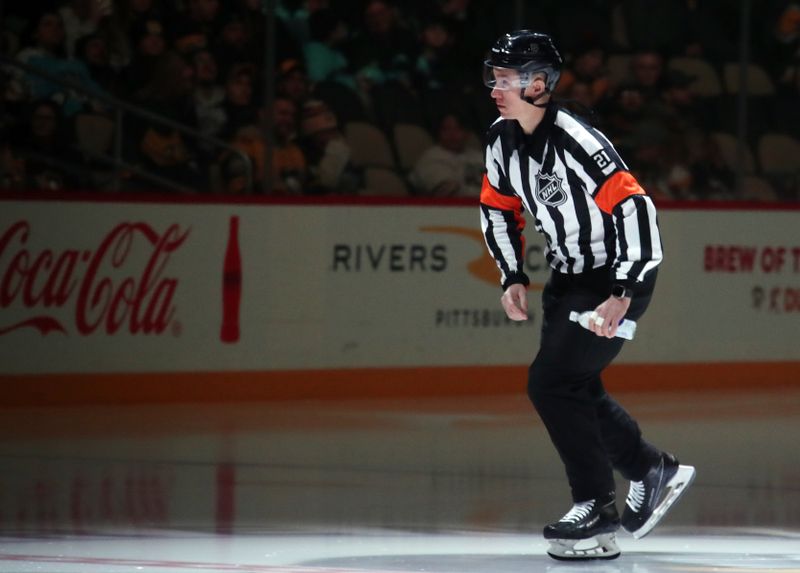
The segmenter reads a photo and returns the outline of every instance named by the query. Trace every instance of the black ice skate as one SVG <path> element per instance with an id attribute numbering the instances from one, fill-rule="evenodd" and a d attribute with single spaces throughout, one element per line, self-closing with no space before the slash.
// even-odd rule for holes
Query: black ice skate
<path id="1" fill-rule="evenodd" d="M 604 500 L 592 500 L 576 503 L 568 513 L 557 522 L 547 525 L 544 529 L 544 537 L 551 543 L 547 553 L 554 559 L 565 560 L 614 559 L 620 555 L 620 550 L 616 543 L 615 534 L 621 524 L 613 496 L 612 497 Z"/>
<path id="2" fill-rule="evenodd" d="M 631 483 L 622 517 L 622 525 L 624 529 L 632 534 L 634 538 L 639 539 L 648 534 L 660 521 L 671 507 L 687 489 L 695 477 L 695 467 L 680 465 L 675 457 L 669 454 L 663 454 L 658 464 L 650 469 L 641 481 Z"/>

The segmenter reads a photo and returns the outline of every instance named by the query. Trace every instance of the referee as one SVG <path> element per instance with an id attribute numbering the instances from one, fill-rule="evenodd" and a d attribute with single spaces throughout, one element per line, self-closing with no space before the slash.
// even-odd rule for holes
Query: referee
<path id="1" fill-rule="evenodd" d="M 491 50 L 484 64 L 484 81 L 501 115 L 488 130 L 480 204 L 482 228 L 487 246 L 500 269 L 503 292 L 501 303 L 510 320 L 527 320 L 527 277 L 523 270 L 525 210 L 546 240 L 546 258 L 552 271 L 542 296 L 544 314 L 541 345 L 529 371 L 528 394 L 564 463 L 575 506 L 558 522 L 545 526 L 544 536 L 551 541 L 550 555 L 563 559 L 612 558 L 620 554 L 613 537 L 620 524 L 638 538 L 649 532 L 691 481 L 695 469 L 679 465 L 676 459 L 645 441 L 635 420 L 604 390 L 600 375 L 622 349 L 623 339 L 614 336 L 621 319 L 639 320 L 650 302 L 663 252 L 654 206 L 605 135 L 553 102 L 550 97 L 559 79 L 562 59 L 549 35 L 523 30 L 501 36 Z M 621 520 L 615 502 L 614 468 L 632 484 Z M 569 320 L 570 311 L 594 311 L 588 330 Z M 595 538 L 599 544 L 591 550 L 574 550 L 576 540 Z"/>

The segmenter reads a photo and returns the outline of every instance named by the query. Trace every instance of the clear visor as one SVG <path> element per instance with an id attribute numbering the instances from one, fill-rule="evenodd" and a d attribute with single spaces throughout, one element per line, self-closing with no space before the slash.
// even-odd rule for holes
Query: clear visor
<path id="1" fill-rule="evenodd" d="M 484 85 L 490 88 L 504 91 L 509 90 L 518 90 L 526 88 L 531 83 L 533 74 L 526 72 L 521 72 L 515 69 L 495 67 L 488 64 L 484 64 L 483 73 L 483 81 Z"/>

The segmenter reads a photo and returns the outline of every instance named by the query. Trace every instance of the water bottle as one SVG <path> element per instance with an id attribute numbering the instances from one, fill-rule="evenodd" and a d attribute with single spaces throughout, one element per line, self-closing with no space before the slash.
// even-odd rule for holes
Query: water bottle
<path id="1" fill-rule="evenodd" d="M 620 323 L 616 332 L 615 336 L 628 340 L 632 340 L 634 336 L 636 328 L 636 322 L 628 319 L 623 319 Z M 587 311 L 579 313 L 575 311 L 571 311 L 569 317 L 570 321 L 576 322 L 588 330 L 593 311 Z"/>

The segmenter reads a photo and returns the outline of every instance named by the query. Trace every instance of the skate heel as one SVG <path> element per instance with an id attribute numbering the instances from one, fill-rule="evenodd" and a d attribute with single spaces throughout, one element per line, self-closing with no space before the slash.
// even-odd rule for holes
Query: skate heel
<path id="1" fill-rule="evenodd" d="M 551 544 L 548 553 L 553 559 L 566 560 L 614 559 L 621 553 L 616 543 L 615 532 L 621 527 L 613 493 L 603 498 L 575 503 L 572 508 L 560 521 L 547 525 L 544 529 L 544 537 Z"/>
<path id="2" fill-rule="evenodd" d="M 608 560 L 618 558 L 621 552 L 616 542 L 616 537 L 614 533 L 597 534 L 596 536 L 586 539 L 549 539 L 550 547 L 547 552 L 550 557 L 557 560 L 568 561 L 591 560 Z"/>
<path id="3" fill-rule="evenodd" d="M 635 539 L 640 539 L 647 535 L 663 518 L 674 504 L 675 504 L 686 491 L 693 481 L 696 475 L 696 471 L 693 466 L 683 465 L 679 465 L 675 473 L 664 485 L 664 491 L 663 496 L 654 509 L 651 516 L 647 520 L 642 527 L 631 533 Z"/>

